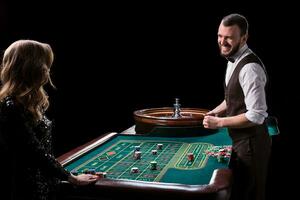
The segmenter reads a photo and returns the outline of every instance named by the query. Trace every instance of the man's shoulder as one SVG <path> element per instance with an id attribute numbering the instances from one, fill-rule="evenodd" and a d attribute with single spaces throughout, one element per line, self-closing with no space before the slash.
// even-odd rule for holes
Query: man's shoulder
<path id="1" fill-rule="evenodd" d="M 239 75 L 240 77 L 240 78 L 248 80 L 253 79 L 253 80 L 257 78 L 261 79 L 262 80 L 266 80 L 266 75 L 265 71 L 261 65 L 257 63 L 247 63 L 241 70 Z"/>
<path id="2" fill-rule="evenodd" d="M 249 71 L 247 70 L 252 70 L 261 73 L 263 71 L 265 71 L 265 67 L 263 63 L 259 57 L 250 49 L 248 49 L 248 51 L 242 56 L 240 62 L 239 60 L 239 64 L 240 64 L 244 65 L 242 67 L 243 69 L 241 70 Z"/>

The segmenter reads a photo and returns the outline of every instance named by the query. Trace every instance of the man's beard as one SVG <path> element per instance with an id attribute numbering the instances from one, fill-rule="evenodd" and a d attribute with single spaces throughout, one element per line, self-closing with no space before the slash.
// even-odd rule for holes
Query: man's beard
<path id="1" fill-rule="evenodd" d="M 230 57 L 237 53 L 239 49 L 240 43 L 239 43 L 234 47 L 233 48 L 229 53 L 229 54 L 226 55 L 222 54 L 221 49 L 221 48 L 219 45 L 220 51 L 221 56 L 222 56 L 226 58 Z"/>

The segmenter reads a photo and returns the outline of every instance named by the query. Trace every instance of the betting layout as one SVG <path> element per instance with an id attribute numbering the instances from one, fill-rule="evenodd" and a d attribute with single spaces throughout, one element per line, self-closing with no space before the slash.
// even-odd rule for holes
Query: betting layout
<path id="1" fill-rule="evenodd" d="M 88 173 L 97 174 L 101 176 L 113 179 L 122 179 L 148 181 L 159 181 L 168 169 L 173 168 L 184 170 L 199 169 L 205 167 L 206 163 L 210 156 L 215 156 L 211 152 L 217 149 L 221 152 L 227 151 L 221 159 L 218 157 L 218 162 L 225 162 L 230 156 L 228 148 L 217 147 L 209 143 L 198 142 L 196 143 L 189 143 L 169 141 L 153 141 L 121 140 L 109 148 L 98 154 L 91 157 L 80 165 L 73 169 L 69 169 L 73 174 Z"/>

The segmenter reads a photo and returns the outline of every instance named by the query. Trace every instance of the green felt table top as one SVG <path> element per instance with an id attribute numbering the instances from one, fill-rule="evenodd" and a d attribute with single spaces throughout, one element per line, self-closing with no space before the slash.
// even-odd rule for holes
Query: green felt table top
<path id="1" fill-rule="evenodd" d="M 104 171 L 108 173 L 108 178 L 126 179 L 137 180 L 162 182 L 187 184 L 196 185 L 208 184 L 215 169 L 222 168 L 228 168 L 228 163 L 229 159 L 223 162 L 220 162 L 214 157 L 204 154 L 207 149 L 213 146 L 231 145 L 231 140 L 227 133 L 226 129 L 221 129 L 212 134 L 189 137 L 162 137 L 154 136 L 126 135 L 118 134 L 117 136 L 80 157 L 76 160 L 65 165 L 65 168 L 70 171 L 77 170 L 81 171 L 92 167 L 96 169 L 96 171 Z M 147 146 L 155 145 L 157 143 L 162 143 L 165 149 L 155 158 L 149 153 L 152 147 L 147 149 Z M 133 150 L 132 148 L 137 145 L 141 145 L 142 159 L 137 161 L 133 159 L 132 154 Z M 186 159 L 186 154 L 191 151 L 195 151 L 195 158 L 194 163 L 188 163 Z M 149 170 L 149 164 L 153 159 L 158 161 L 158 170 Z M 138 167 L 141 171 L 139 173 L 135 174 L 130 173 L 131 167 Z M 173 147 L 179 147 L 175 151 Z M 173 150 L 174 154 L 170 154 Z"/>
<path id="2" fill-rule="evenodd" d="M 85 170 L 92 168 L 99 171 L 108 173 L 108 178 L 117 179 L 142 180 L 144 181 L 189 184 L 196 185 L 208 184 L 215 169 L 224 168 L 228 168 L 229 158 L 221 163 L 214 157 L 203 153 L 212 147 L 230 146 L 232 142 L 229 136 L 226 128 L 213 131 L 205 129 L 201 129 L 197 131 L 192 130 L 185 133 L 186 129 L 175 128 L 170 131 L 169 127 L 161 127 L 155 130 L 149 135 L 138 135 L 118 134 L 111 139 L 100 145 L 74 160 L 68 163 L 63 166 L 69 171 L 77 171 L 82 172 Z M 267 121 L 269 136 L 279 135 L 279 130 L 276 118 L 269 118 Z M 157 158 L 152 158 L 150 152 L 157 143 L 162 143 L 166 148 L 161 152 Z M 133 160 L 133 146 L 140 145 L 143 151 L 141 160 Z M 194 151 L 195 159 L 192 164 L 186 161 L 186 154 L 190 151 Z M 158 167 L 156 171 L 150 170 L 149 163 L 152 161 L 158 161 Z M 139 172 L 135 174 L 130 173 L 131 167 L 139 167 Z M 188 132 L 193 134 L 187 135 Z"/>

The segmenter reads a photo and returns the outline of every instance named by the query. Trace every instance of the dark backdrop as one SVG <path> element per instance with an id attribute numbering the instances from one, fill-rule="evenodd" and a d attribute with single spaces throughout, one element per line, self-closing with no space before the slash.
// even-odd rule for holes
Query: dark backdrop
<path id="1" fill-rule="evenodd" d="M 223 80 L 226 62 L 218 53 L 217 41 L 217 28 L 222 17 L 233 12 L 241 13 L 248 18 L 250 26 L 248 45 L 257 53 L 266 65 L 270 77 L 269 104 L 269 113 L 277 117 L 281 135 L 273 139 L 273 152 L 270 173 L 269 195 L 271 199 L 280 194 L 291 174 L 286 174 L 281 171 L 287 168 L 287 159 L 295 159 L 291 155 L 294 150 L 292 142 L 295 137 L 298 96 L 296 72 L 297 64 L 295 60 L 297 53 L 293 48 L 299 48 L 296 44 L 297 34 L 295 33 L 296 13 L 292 11 L 292 6 L 274 5 L 270 8 L 251 8 L 239 5 L 235 6 L 229 5 L 222 7 L 174 4 L 167 5 L 141 4 L 116 4 L 107 5 L 84 3 L 64 3 L 64 5 L 50 1 L 31 4 L 27 2 L 1 1 L 0 6 L 1 29 L 0 42 L 0 49 L 2 53 L 8 45 L 17 39 L 33 39 L 48 43 L 52 46 L 55 54 L 55 60 L 52 70 L 53 80 L 58 90 L 47 88 L 52 103 L 48 113 L 49 117 L 55 120 L 56 127 L 54 132 L 56 156 L 60 155 L 102 134 L 113 131 L 120 132 L 133 125 L 133 110 L 155 107 L 172 106 L 175 98 L 179 98 L 183 107 L 198 107 L 212 109 L 223 100 Z"/>

